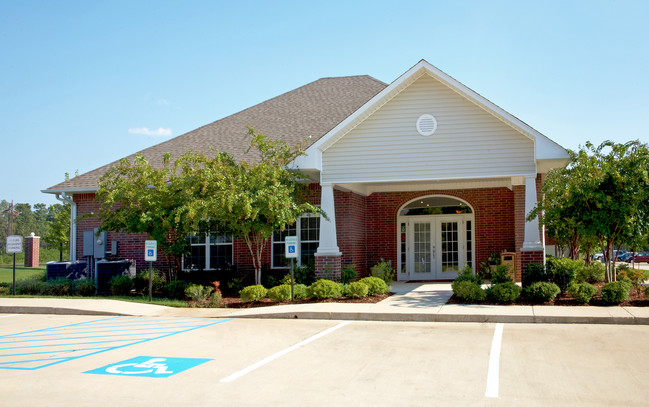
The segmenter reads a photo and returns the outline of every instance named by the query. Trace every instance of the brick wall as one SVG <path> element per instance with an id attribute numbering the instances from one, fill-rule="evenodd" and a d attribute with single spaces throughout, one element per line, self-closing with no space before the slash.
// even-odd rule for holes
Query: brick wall
<path id="1" fill-rule="evenodd" d="M 524 186 L 514 186 L 513 190 L 502 188 L 463 189 L 438 191 L 434 190 L 411 192 L 376 193 L 366 197 L 350 192 L 335 190 L 338 247 L 342 253 L 341 265 L 355 264 L 360 276 L 367 275 L 370 267 L 383 258 L 397 265 L 397 216 L 399 208 L 413 199 L 433 195 L 444 195 L 459 198 L 470 204 L 474 210 L 474 245 L 476 265 L 485 260 L 491 252 L 509 251 L 517 253 L 517 268 L 516 277 L 520 281 L 521 259 L 520 251 L 524 236 Z M 148 267 L 144 261 L 144 246 L 145 234 L 130 234 L 108 232 L 107 248 L 113 240 L 119 241 L 119 253 L 117 257 L 135 259 L 139 270 Z M 252 258 L 249 250 L 243 239 L 237 239 L 233 246 L 233 257 L 239 271 L 246 274 L 252 274 Z M 79 215 L 98 212 L 100 205 L 94 201 L 94 194 L 75 194 L 74 199 L 77 205 Z M 82 258 L 83 230 L 92 230 L 100 225 L 97 218 L 84 218 L 77 223 L 77 257 Z M 320 202 L 320 185 L 310 184 L 307 197 L 317 206 Z M 171 262 L 160 253 L 154 267 L 167 270 Z M 263 254 L 263 264 L 271 265 L 271 241 L 269 240 Z"/>
<path id="2" fill-rule="evenodd" d="M 482 189 L 450 190 L 438 191 L 434 190 L 411 192 L 381 193 L 375 193 L 367 197 L 367 251 L 366 264 L 370 267 L 381 259 L 391 260 L 393 265 L 397 265 L 397 216 L 399 208 L 413 199 L 433 195 L 444 195 L 459 198 L 470 204 L 474 211 L 475 223 L 474 227 L 475 259 L 477 264 L 487 259 L 491 252 L 516 251 L 514 205 L 515 201 L 514 191 L 504 188 L 480 188 Z"/>
<path id="3" fill-rule="evenodd" d="M 109 251 L 113 241 L 118 241 L 118 254 L 114 256 L 107 254 L 106 260 L 131 259 L 135 259 L 137 270 L 141 270 L 148 269 L 148 263 L 144 259 L 144 245 L 147 238 L 146 233 L 128 234 L 121 232 L 107 232 L 106 247 Z M 77 237 L 76 247 L 77 259 L 84 260 L 83 253 L 83 231 L 91 231 L 100 226 L 100 220 L 96 217 L 85 217 L 81 218 L 82 215 L 91 214 L 97 214 L 101 205 L 95 201 L 95 194 L 91 193 L 84 194 L 74 194 L 74 201 L 77 205 Z M 172 259 L 158 250 L 157 257 L 158 261 L 153 263 L 153 267 L 162 271 L 167 271 L 171 267 Z"/>

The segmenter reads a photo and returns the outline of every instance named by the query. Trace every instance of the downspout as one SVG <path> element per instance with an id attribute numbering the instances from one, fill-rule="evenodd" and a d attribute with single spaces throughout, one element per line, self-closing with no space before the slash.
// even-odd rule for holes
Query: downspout
<path id="1" fill-rule="evenodd" d="M 77 229 L 76 224 L 77 210 L 77 206 L 71 197 L 64 192 L 62 195 L 57 193 L 55 198 L 60 201 L 65 203 L 70 204 L 71 211 L 70 228 L 70 261 L 76 261 L 76 243 Z"/>

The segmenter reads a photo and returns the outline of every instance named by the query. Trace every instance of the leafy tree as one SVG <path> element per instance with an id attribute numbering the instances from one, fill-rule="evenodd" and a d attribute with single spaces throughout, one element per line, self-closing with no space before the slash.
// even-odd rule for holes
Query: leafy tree
<path id="1" fill-rule="evenodd" d="M 183 206 L 179 209 L 178 216 L 192 223 L 196 229 L 206 228 L 211 231 L 218 226 L 222 230 L 226 230 L 234 236 L 244 239 L 252 255 L 256 285 L 261 283 L 262 254 L 273 231 L 283 230 L 305 213 L 324 214 L 319 208 L 305 200 L 306 185 L 301 182 L 305 177 L 299 171 L 287 169 L 293 160 L 304 153 L 302 146 L 290 147 L 284 141 L 271 139 L 249 127 L 249 133 L 251 137 L 249 150 L 254 148 L 258 154 L 258 161 L 252 164 L 245 161 L 235 162 L 229 154 L 216 151 L 213 157 L 208 157 L 202 154 L 194 153 L 181 157 L 176 166 L 181 169 L 182 192 L 186 197 Z"/>
<path id="2" fill-rule="evenodd" d="M 616 277 L 614 272 L 616 259 L 612 256 L 614 248 L 619 249 L 621 245 L 632 241 L 634 236 L 645 236 L 649 228 L 649 149 L 647 145 L 634 140 L 623 145 L 607 141 L 596 147 L 589 142 L 577 152 L 569 151 L 571 161 L 565 169 L 554 170 L 549 173 L 544 188 L 544 198 L 529 216 L 535 216 L 539 211 L 543 211 L 542 221 L 552 236 L 576 246 L 582 237 L 595 238 L 599 243 L 607 268 L 607 281 L 614 281 Z"/>
<path id="3" fill-rule="evenodd" d="M 174 173 L 174 169 L 170 164 L 170 154 L 164 154 L 162 168 L 158 169 L 154 168 L 142 155 L 137 154 L 131 163 L 128 159 L 123 159 L 100 178 L 96 199 L 102 203 L 98 215 L 101 221 L 101 229 L 109 231 L 123 231 L 127 233 L 146 233 L 149 237 L 158 241 L 159 247 L 174 263 L 174 268 L 178 269 L 187 243 L 186 239 L 188 232 L 182 219 L 177 217 L 176 211 L 182 203 L 182 196 L 176 188 L 177 178 Z"/>
<path id="4" fill-rule="evenodd" d="M 60 258 L 63 259 L 63 252 L 69 250 L 70 246 L 70 204 L 57 204 L 49 206 L 47 219 L 49 220 L 50 224 L 49 230 L 44 234 L 43 241 L 53 248 L 58 248 L 60 252 Z"/>

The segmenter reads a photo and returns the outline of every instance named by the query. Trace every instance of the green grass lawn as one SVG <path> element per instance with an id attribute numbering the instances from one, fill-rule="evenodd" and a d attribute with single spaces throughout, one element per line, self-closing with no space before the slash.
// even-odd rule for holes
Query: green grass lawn
<path id="1" fill-rule="evenodd" d="M 21 265 L 16 265 L 16 280 L 27 279 L 29 278 L 42 276 L 45 274 L 46 266 L 42 265 L 38 267 L 25 267 Z M 0 265 L 0 282 L 12 283 L 13 279 L 13 265 Z"/>

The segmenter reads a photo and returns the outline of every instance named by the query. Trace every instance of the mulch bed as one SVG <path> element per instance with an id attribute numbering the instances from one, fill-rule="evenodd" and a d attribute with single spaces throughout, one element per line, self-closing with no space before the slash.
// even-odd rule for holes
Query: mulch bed
<path id="1" fill-rule="evenodd" d="M 567 294 L 560 294 L 551 301 L 543 303 L 533 302 L 523 296 L 519 297 L 516 301 L 510 304 L 504 304 L 493 302 L 488 300 L 478 303 L 482 305 L 537 305 L 560 306 L 610 306 L 610 304 L 605 303 L 598 294 L 594 296 L 588 304 L 582 304 L 573 299 Z M 649 300 L 645 299 L 644 291 L 633 288 L 629 295 L 629 299 L 619 304 L 619 306 L 626 306 L 645 307 L 649 306 Z M 472 303 L 464 301 L 453 295 L 446 304 L 472 304 Z M 592 285 L 597 287 L 599 292 L 604 285 L 604 283 L 596 283 Z"/>
<path id="2" fill-rule="evenodd" d="M 296 300 L 291 303 L 290 301 L 284 302 L 275 302 L 267 298 L 254 302 L 242 302 L 239 297 L 224 297 L 223 300 L 224 307 L 231 308 L 251 308 L 271 306 L 282 305 L 297 304 L 320 303 L 377 303 L 392 295 L 393 293 L 385 294 L 375 295 L 357 299 L 343 297 L 341 298 L 333 298 L 320 300 L 310 299 Z"/>

